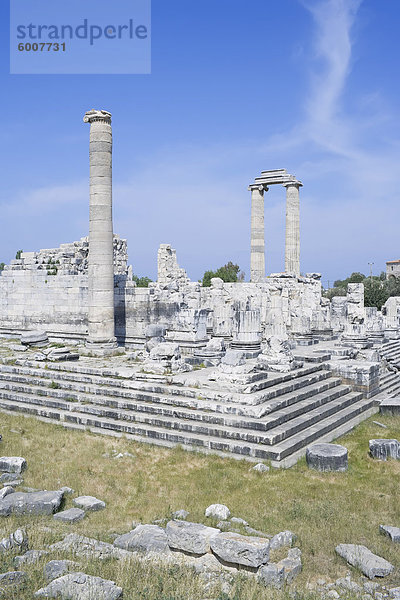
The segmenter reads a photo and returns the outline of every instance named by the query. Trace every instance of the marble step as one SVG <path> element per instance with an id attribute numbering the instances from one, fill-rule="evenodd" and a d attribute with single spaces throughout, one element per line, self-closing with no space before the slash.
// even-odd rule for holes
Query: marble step
<path id="1" fill-rule="evenodd" d="M 297 431 L 296 434 L 275 446 L 267 446 L 241 440 L 222 439 L 208 436 L 203 434 L 179 431 L 141 424 L 131 423 L 93 415 L 84 415 L 72 412 L 68 413 L 54 409 L 11 402 L 0 398 L 0 409 L 8 411 L 18 411 L 28 414 L 34 414 L 44 420 L 49 420 L 53 422 L 60 422 L 67 427 L 87 429 L 96 433 L 104 433 L 114 435 L 124 435 L 135 440 L 170 446 L 181 444 L 183 448 L 215 452 L 220 454 L 253 460 L 270 460 L 274 462 L 274 466 L 279 466 L 279 462 L 313 442 L 344 425 L 351 429 L 351 421 L 366 411 L 365 418 L 370 415 L 366 413 L 371 407 L 372 401 L 362 399 L 344 408 L 338 412 L 305 429 Z"/>
<path id="2" fill-rule="evenodd" d="M 247 430 L 253 430 L 257 436 L 257 441 L 263 443 L 261 434 L 288 421 L 333 401 L 349 393 L 349 386 L 339 385 L 318 393 L 317 387 L 309 397 L 298 402 L 287 406 L 263 419 L 225 415 L 198 410 L 191 410 L 168 406 L 160 406 L 148 404 L 140 404 L 128 402 L 111 402 L 98 396 L 80 396 L 79 400 L 71 401 L 67 398 L 37 395 L 26 386 L 15 389 L 7 383 L 4 387 L 0 388 L 0 398 L 18 403 L 23 403 L 32 405 L 45 406 L 67 412 L 82 412 L 131 421 L 152 422 L 156 419 L 166 420 L 166 427 L 171 419 L 178 419 L 184 422 L 194 423 L 194 427 L 199 423 L 201 428 L 214 426 L 222 428 L 222 436 L 227 427 L 239 430 L 239 436 L 247 435 Z M 59 392 L 59 390 L 49 390 L 49 392 Z"/>
<path id="3" fill-rule="evenodd" d="M 224 392 L 213 394 L 205 388 L 189 390 L 191 395 L 180 393 L 188 389 L 156 386 L 146 386 L 143 390 L 139 382 L 139 389 L 134 389 L 135 382 L 121 382 L 119 387 L 109 384 L 109 379 L 96 378 L 96 382 L 75 382 L 70 376 L 66 379 L 52 377 L 49 373 L 50 369 L 29 369 L 17 368 L 8 366 L 0 370 L 0 385 L 5 382 L 43 386 L 43 392 L 36 393 L 49 394 L 49 389 L 56 398 L 60 390 L 67 391 L 69 396 L 75 400 L 79 400 L 80 395 L 85 393 L 155 403 L 166 403 L 193 408 L 197 407 L 215 412 L 225 412 L 235 414 L 251 414 L 252 410 L 243 404 L 261 404 L 267 408 L 262 408 L 261 413 L 268 412 L 304 397 L 304 393 L 297 396 L 296 392 L 305 388 L 305 395 L 314 391 L 313 385 L 330 379 L 330 383 L 323 389 L 327 389 L 340 383 L 339 379 L 333 378 L 330 371 L 320 369 L 288 379 L 283 376 L 276 377 L 274 385 L 263 391 L 252 394 L 233 395 L 234 399 L 241 402 L 234 402 L 227 400 Z M 255 409 L 252 416 L 259 416 L 260 411 Z M 50 387 L 53 382 L 58 385 L 59 389 Z M 272 401 L 280 396 L 284 396 L 281 401 Z M 266 406 L 266 402 L 270 402 L 270 406 Z M 232 396 L 228 394 L 228 399 Z"/>

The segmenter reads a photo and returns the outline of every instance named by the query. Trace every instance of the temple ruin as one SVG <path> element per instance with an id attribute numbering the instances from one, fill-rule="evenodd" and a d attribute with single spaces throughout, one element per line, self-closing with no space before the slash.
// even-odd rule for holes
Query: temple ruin
<path id="1" fill-rule="evenodd" d="M 395 396 L 400 387 L 400 298 L 390 298 L 381 311 L 364 306 L 363 284 L 350 284 L 346 297 L 337 297 L 330 301 L 322 295 L 320 273 L 300 274 L 299 189 L 303 184 L 284 169 L 265 171 L 250 184 L 251 204 L 250 282 L 226 283 L 215 277 L 208 288 L 190 280 L 171 245 L 161 244 L 157 255 L 158 278 L 146 288 L 137 287 L 127 262 L 127 242 L 112 232 L 112 136 L 110 112 L 93 110 L 86 113 L 83 120 L 90 124 L 90 211 L 89 236 L 57 248 L 23 253 L 0 273 L 0 333 L 5 351 L 0 354 L 0 409 L 24 412 L 71 426 L 128 435 L 138 440 L 234 455 L 253 460 L 266 459 L 276 466 L 293 464 L 311 441 L 334 439 L 377 410 L 383 394 Z M 272 184 L 286 187 L 286 221 L 285 272 L 265 276 L 264 195 Z M 29 344 L 10 342 L 31 332 L 41 331 L 40 341 L 65 345 L 65 352 L 46 352 Z M 50 377 L 61 387 L 51 394 L 39 393 Z M 92 390 L 100 383 L 105 387 L 96 393 Z M 84 389 L 84 402 L 77 391 Z M 77 400 L 69 403 L 76 392 Z"/>

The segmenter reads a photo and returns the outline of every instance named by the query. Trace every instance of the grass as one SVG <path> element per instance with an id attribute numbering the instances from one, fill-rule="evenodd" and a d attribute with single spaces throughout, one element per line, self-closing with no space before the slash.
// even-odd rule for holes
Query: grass
<path id="1" fill-rule="evenodd" d="M 31 418 L 2 414 L 0 432 L 3 436 L 1 454 L 25 456 L 29 467 L 24 476 L 24 484 L 33 488 L 56 489 L 65 485 L 73 488 L 77 494 L 93 495 L 107 502 L 106 510 L 88 515 L 84 520 L 73 525 L 58 523 L 49 518 L 8 517 L 0 521 L 0 536 L 6 535 L 21 525 L 27 526 L 32 548 L 43 548 L 44 544 L 59 540 L 72 531 L 111 542 L 111 534 L 129 532 L 133 521 L 149 523 L 156 519 L 168 519 L 173 511 L 184 508 L 190 512 L 188 520 L 215 524 L 204 516 L 204 510 L 211 503 L 226 503 L 233 515 L 246 519 L 253 528 L 273 534 L 285 529 L 293 530 L 298 536 L 296 544 L 302 549 L 303 571 L 294 584 L 298 590 L 305 590 L 307 584 L 321 577 L 330 582 L 345 575 L 349 568 L 333 551 L 337 543 L 357 543 L 365 545 L 397 566 L 395 574 L 384 580 L 385 585 L 400 586 L 400 547 L 379 533 L 379 524 L 400 526 L 400 461 L 378 462 L 368 457 L 368 440 L 377 437 L 400 438 L 400 418 L 379 416 L 379 420 L 389 427 L 385 429 L 373 424 L 374 416 L 339 441 L 349 449 L 349 469 L 347 473 L 325 474 L 308 470 L 304 459 L 291 469 L 270 471 L 264 474 L 251 472 L 249 462 L 184 451 L 180 448 L 168 449 L 116 438 L 69 430 Z M 240 576 L 230 595 L 206 593 L 200 580 L 188 569 L 163 567 L 159 569 L 136 561 L 129 565 L 119 562 L 81 562 L 84 571 L 114 580 L 123 587 L 125 600 L 200 600 L 209 596 L 223 600 L 263 600 L 275 594 Z M 43 584 L 42 563 L 25 568 L 31 575 L 27 588 L 11 598 L 26 600 Z M 0 558 L 2 571 L 13 569 L 10 558 L 3 554 Z M 109 457 L 113 452 L 134 454 L 120 459 Z M 65 509 L 72 505 L 71 497 L 66 498 Z"/>

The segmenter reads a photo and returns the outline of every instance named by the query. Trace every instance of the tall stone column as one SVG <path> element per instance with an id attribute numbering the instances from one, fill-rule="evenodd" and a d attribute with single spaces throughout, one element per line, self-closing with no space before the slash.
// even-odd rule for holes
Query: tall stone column
<path id="1" fill-rule="evenodd" d="M 102 350 L 116 347 L 114 319 L 114 280 L 113 245 L 112 204 L 112 138 L 111 115 L 108 111 L 93 110 L 86 112 L 83 122 L 90 123 L 90 198 L 88 276 L 88 330 L 87 347 Z"/>
<path id="2" fill-rule="evenodd" d="M 255 282 L 262 281 L 265 277 L 265 246 L 264 213 L 264 191 L 269 191 L 267 186 L 256 184 L 248 186 L 252 194 L 251 203 L 251 234 L 250 281 Z"/>
<path id="3" fill-rule="evenodd" d="M 300 218 L 299 195 L 299 188 L 303 185 L 298 181 L 294 181 L 283 184 L 286 189 L 286 232 L 285 255 L 285 272 L 294 274 L 300 276 Z"/>

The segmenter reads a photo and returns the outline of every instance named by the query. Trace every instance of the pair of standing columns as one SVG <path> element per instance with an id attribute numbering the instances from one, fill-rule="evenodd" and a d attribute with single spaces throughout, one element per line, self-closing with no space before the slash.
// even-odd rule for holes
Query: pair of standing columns
<path id="1" fill-rule="evenodd" d="M 250 281 L 255 282 L 262 281 L 265 277 L 265 239 L 264 216 L 264 192 L 270 189 L 265 185 L 255 184 L 249 186 L 252 195 L 251 204 L 251 274 Z M 285 272 L 299 276 L 300 274 L 300 232 L 299 199 L 299 188 L 302 184 L 297 181 L 292 181 L 283 183 L 286 188 L 286 231 L 285 254 Z"/>

